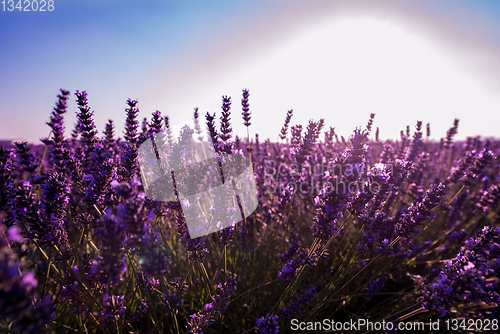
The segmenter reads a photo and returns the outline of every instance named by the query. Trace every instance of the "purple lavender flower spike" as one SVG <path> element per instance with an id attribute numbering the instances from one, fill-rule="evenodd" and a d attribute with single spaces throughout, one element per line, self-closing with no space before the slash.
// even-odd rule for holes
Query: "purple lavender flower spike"
<path id="1" fill-rule="evenodd" d="M 256 320 L 256 324 L 255 329 L 256 334 L 278 334 L 279 332 L 280 327 L 278 324 L 278 316 L 276 315 L 272 316 L 268 314 L 267 315 L 260 318 Z"/>
<path id="2" fill-rule="evenodd" d="M 226 96 L 221 97 L 223 101 L 222 108 L 222 115 L 220 119 L 221 121 L 220 131 L 221 147 L 221 152 L 228 154 L 232 154 L 232 144 L 230 140 L 232 136 L 232 130 L 230 122 L 230 118 L 231 112 L 230 113 L 231 102 L 231 98 Z"/>
<path id="3" fill-rule="evenodd" d="M 98 141 L 97 138 L 97 131 L 93 119 L 94 112 L 90 108 L 88 105 L 87 92 L 83 90 L 81 93 L 77 90 L 75 94 L 77 98 L 77 103 L 79 111 L 80 111 L 77 115 L 79 124 L 79 128 L 82 141 L 84 148 L 85 159 L 83 164 L 84 170 L 88 170 L 91 156 L 93 152 L 94 148 Z"/>
<path id="4" fill-rule="evenodd" d="M 50 140 L 47 138 L 41 140 L 47 145 L 61 146 L 65 142 L 64 129 L 65 131 L 63 115 L 67 112 L 67 101 L 69 97 L 70 92 L 61 88 L 60 90 L 60 94 L 57 95 L 58 100 L 51 114 L 50 121 L 45 123 L 51 127 L 54 137 Z"/>
<path id="5" fill-rule="evenodd" d="M 493 154 L 491 150 L 483 149 L 476 157 L 474 163 L 470 168 L 466 174 L 460 179 L 465 184 L 472 184 L 473 181 L 478 179 L 480 175 L 487 165 L 491 163 L 496 158 Z"/>
<path id="6" fill-rule="evenodd" d="M 13 320 L 23 316 L 31 305 L 31 296 L 34 290 L 37 285 L 37 281 L 34 277 L 33 273 L 29 272 L 23 274 L 19 273 L 20 265 L 17 254 L 13 252 L 9 244 L 12 240 L 8 240 L 5 236 L 7 228 L 4 224 L 0 224 L 0 307 L 3 319 Z M 13 228 L 11 226 L 9 230 Z"/>
<path id="7" fill-rule="evenodd" d="M 124 279 L 122 276 L 125 272 L 127 268 L 126 257 L 123 246 L 125 241 L 125 236 L 123 227 L 115 216 L 106 214 L 103 221 L 100 221 L 96 230 L 98 236 L 99 256 L 97 263 L 97 279 L 102 283 L 108 285 L 111 290 Z"/>
<path id="8" fill-rule="evenodd" d="M 151 121 L 149 125 L 150 134 L 157 133 L 161 132 L 163 128 L 163 118 L 160 111 L 158 110 L 156 110 L 153 114 L 152 112 L 152 117 Z"/>
<path id="9" fill-rule="evenodd" d="M 177 314 L 180 307 L 183 303 L 184 301 L 176 291 L 168 291 L 168 293 L 163 295 L 162 297 L 162 301 L 160 304 L 166 309 L 166 313 L 167 317 L 170 313 Z"/>
<path id="10" fill-rule="evenodd" d="M 288 111 L 286 116 L 285 121 L 279 135 L 281 140 L 285 140 L 287 136 L 287 133 L 290 121 L 291 121 L 291 117 L 293 116 L 293 109 L 292 109 Z"/>
<path id="11" fill-rule="evenodd" d="M 241 102 L 242 108 L 242 117 L 244 122 L 244 126 L 248 127 L 252 124 L 250 123 L 251 117 L 250 106 L 248 101 L 249 95 L 250 97 L 249 90 L 245 88 L 242 92 L 242 98 Z"/>
<path id="12" fill-rule="evenodd" d="M 500 301 L 497 278 L 499 273 L 498 259 L 500 255 L 500 228 L 493 228 L 486 226 L 478 235 L 468 240 L 458 253 L 455 259 L 445 262 L 437 278 L 430 284 L 423 288 L 420 300 L 424 309 L 430 310 L 442 316 L 449 314 L 451 308 L 457 307 L 459 303 L 467 302 L 473 305 L 492 305 L 497 306 Z M 498 308 L 493 315 L 498 318 Z"/>
<path id="13" fill-rule="evenodd" d="M 20 161 L 20 165 L 22 166 L 23 170 L 31 174 L 33 174 L 40 164 L 40 162 L 38 162 L 34 152 L 30 151 L 30 149 L 27 144 L 27 142 L 15 142 L 16 148 L 16 153 L 19 157 Z"/>
<path id="14" fill-rule="evenodd" d="M 54 163 L 55 171 L 65 173 L 67 172 L 68 150 L 66 144 L 64 133 L 65 128 L 64 123 L 64 115 L 67 110 L 67 102 L 70 92 L 62 89 L 61 88 L 57 103 L 52 112 L 50 119 L 47 123 L 52 129 L 53 138 L 51 139 L 45 138 L 41 140 L 44 144 L 53 146 L 51 152 L 51 161 Z"/>
<path id="15" fill-rule="evenodd" d="M 139 123 L 137 120 L 138 112 L 139 114 L 139 109 L 137 108 L 138 100 L 134 100 L 128 99 L 127 102 L 128 108 L 125 110 L 127 114 L 125 129 L 124 138 L 127 141 L 133 144 L 136 142 L 138 135 L 138 131 L 137 133 Z"/>
<path id="16" fill-rule="evenodd" d="M 113 159 L 109 157 L 103 144 L 100 143 L 95 145 L 94 154 L 91 161 L 94 166 L 94 174 L 86 176 L 91 181 L 87 183 L 87 189 L 85 199 L 89 204 L 95 204 L 101 209 L 105 209 L 105 202 L 109 205 L 115 203 L 114 196 L 109 185 L 111 181 L 116 178 L 116 168 Z"/>
<path id="17" fill-rule="evenodd" d="M 109 119 L 107 123 L 106 124 L 104 134 L 103 143 L 107 150 L 111 152 L 114 147 L 115 143 L 114 132 L 114 124 L 112 119 Z"/>
<path id="18" fill-rule="evenodd" d="M 216 152 L 219 152 L 219 144 L 218 139 L 219 141 L 219 135 L 217 132 L 215 124 L 215 113 L 211 116 L 207 111 L 206 118 L 206 122 L 209 133 L 209 140 L 211 140 L 214 146 Z"/>
<path id="19" fill-rule="evenodd" d="M 176 219 L 177 225 L 177 230 L 180 237 L 182 243 L 187 250 L 189 254 L 187 259 L 195 260 L 202 263 L 206 255 L 209 252 L 205 246 L 204 237 L 200 237 L 195 239 L 190 238 L 186 223 L 184 217 L 182 213 L 177 215 Z"/>
<path id="20" fill-rule="evenodd" d="M 375 117 L 375 113 L 371 113 L 370 116 L 369 120 L 366 126 L 366 132 L 369 134 L 371 131 L 373 123 L 373 121 Z"/>
<path id="21" fill-rule="evenodd" d="M 66 182 L 66 175 L 55 173 L 50 175 L 43 186 L 44 192 L 44 198 L 42 202 L 39 218 L 32 221 L 29 225 L 29 233 L 42 245 L 46 247 L 57 246 L 61 252 L 56 258 L 59 261 L 64 261 L 72 257 L 72 253 L 68 243 L 68 236 L 66 228 L 66 212 L 69 201 L 69 186 Z"/>
<path id="22" fill-rule="evenodd" d="M 14 182 L 13 173 L 14 166 L 13 163 L 13 155 L 12 150 L 6 150 L 2 144 L 0 147 L 0 211 L 11 212 L 13 208 L 8 204 L 11 204 L 13 195 L 13 180 Z"/>
<path id="23" fill-rule="evenodd" d="M 452 144 L 453 138 L 457 133 L 458 126 L 459 122 L 459 119 L 455 119 L 452 127 L 448 129 L 446 136 L 446 139 L 445 146 L 447 149 L 451 148 Z"/>
<path id="24" fill-rule="evenodd" d="M 293 300 L 286 305 L 282 310 L 282 316 L 288 319 L 290 319 L 296 314 L 300 313 L 301 309 L 305 307 L 316 295 L 317 291 L 315 286 L 311 285 L 308 290 L 304 291 L 297 299 Z"/>
<path id="25" fill-rule="evenodd" d="M 137 308 L 130 316 L 128 320 L 129 323 L 133 323 L 138 321 L 145 315 L 147 311 L 148 305 L 147 301 L 143 299 L 141 302 L 141 303 Z"/>
<path id="26" fill-rule="evenodd" d="M 124 297 L 123 295 L 112 295 L 110 296 L 106 293 L 103 298 L 103 309 L 100 314 L 101 325 L 103 329 L 110 329 L 114 327 L 116 322 L 124 313 L 126 309 Z"/>
<path id="27" fill-rule="evenodd" d="M 189 316 L 191 318 L 186 327 L 188 334 L 203 333 L 204 330 L 215 322 L 213 319 L 219 314 L 226 310 L 229 304 L 230 299 L 236 290 L 236 286 L 238 281 L 235 277 L 229 277 L 226 283 L 218 283 L 217 294 L 211 297 L 212 302 L 205 305 L 204 311 L 202 311 Z"/>
<path id="28" fill-rule="evenodd" d="M 427 220 L 434 217 L 434 212 L 430 211 L 437 205 L 438 205 L 442 197 L 445 186 L 442 182 L 438 185 L 432 184 L 430 189 L 428 189 L 422 200 L 410 206 L 406 212 L 403 212 L 399 220 L 396 225 L 395 229 L 398 235 L 402 237 L 408 237 L 419 231 L 419 227 Z"/>

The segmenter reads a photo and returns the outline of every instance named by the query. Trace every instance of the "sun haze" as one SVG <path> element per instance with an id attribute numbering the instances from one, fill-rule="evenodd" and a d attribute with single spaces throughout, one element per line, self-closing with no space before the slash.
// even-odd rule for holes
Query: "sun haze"
<path id="1" fill-rule="evenodd" d="M 88 91 L 90 104 L 95 113 L 95 121 L 100 133 L 107 119 L 113 118 L 119 129 L 125 118 L 124 110 L 126 98 L 138 98 L 142 117 L 148 117 L 157 109 L 170 117 L 172 124 L 190 122 L 194 106 L 202 113 L 220 112 L 221 95 L 231 95 L 233 103 L 233 126 L 236 133 L 245 137 L 246 131 L 240 119 L 241 89 L 249 88 L 252 117 L 251 132 L 275 141 L 287 110 L 294 109 L 293 123 L 322 118 L 341 135 L 348 136 L 356 126 L 364 126 L 370 113 L 376 113 L 375 126 L 379 127 L 381 139 L 398 138 L 400 130 L 421 120 L 431 125 L 433 139 L 443 137 L 455 118 L 461 119 L 457 140 L 476 135 L 496 136 L 500 105 L 500 60 L 499 26 L 492 18 L 499 9 L 487 1 L 469 2 L 379 1 L 304 1 L 215 2 L 210 6 L 201 2 L 186 3 L 147 1 L 148 6 L 125 1 L 118 14 L 111 3 L 62 4 L 50 15 L 30 17 L 13 12 L 0 25 L 13 33 L 0 35 L 6 48 L 0 57 L 3 77 L 0 81 L 0 113 L 4 121 L 0 126 L 1 139 L 22 138 L 34 142 L 47 135 L 48 128 L 40 125 L 47 121 L 59 88 Z M 75 121 L 76 106 L 72 97 L 67 118 L 68 133 Z M 134 28 L 120 17 L 134 17 Z"/>

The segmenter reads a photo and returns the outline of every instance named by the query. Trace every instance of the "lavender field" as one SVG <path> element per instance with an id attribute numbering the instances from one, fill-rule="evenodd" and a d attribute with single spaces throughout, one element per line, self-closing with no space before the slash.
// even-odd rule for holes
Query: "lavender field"
<path id="1" fill-rule="evenodd" d="M 277 142 L 259 140 L 257 124 L 253 124 L 248 90 L 234 100 L 223 95 L 221 113 L 193 113 L 193 130 L 212 141 L 219 160 L 222 154 L 235 154 L 251 158 L 258 198 L 257 210 L 234 226 L 191 240 L 179 201 L 158 202 L 146 197 L 138 161 L 138 147 L 159 132 L 174 143 L 179 135 L 172 130 L 168 118 L 156 111 L 141 123 L 138 100 L 125 100 L 126 125 L 116 124 L 111 120 L 99 133 L 95 126 L 92 99 L 86 92 L 60 90 L 53 112 L 47 114 L 49 135 L 39 147 L 16 141 L 14 149 L 0 148 L 0 333 L 267 333 L 312 332 L 391 333 L 403 331 L 397 324 L 424 324 L 417 332 L 498 332 L 500 252 L 499 204 L 500 200 L 500 141 L 476 137 L 457 142 L 453 139 L 460 126 L 457 118 L 440 141 L 429 140 L 432 125 L 417 121 L 402 131 L 400 141 L 381 141 L 374 113 L 347 138 L 335 134 L 335 129 L 321 119 L 294 125 L 294 112 L 283 110 L 283 126 Z M 78 125 L 65 124 L 64 119 L 70 102 L 78 105 Z M 240 138 L 233 134 L 232 125 L 238 121 L 246 125 L 248 136 Z M 70 138 L 64 137 L 66 127 L 74 128 Z"/>

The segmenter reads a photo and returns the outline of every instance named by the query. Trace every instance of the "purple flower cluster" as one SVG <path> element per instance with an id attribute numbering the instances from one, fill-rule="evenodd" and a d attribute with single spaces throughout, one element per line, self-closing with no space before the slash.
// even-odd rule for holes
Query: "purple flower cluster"
<path id="1" fill-rule="evenodd" d="M 435 281 L 423 289 L 421 299 L 423 308 L 438 313 L 442 316 L 449 314 L 451 309 L 457 308 L 460 303 L 466 302 L 475 305 L 494 305 L 494 317 L 500 316 L 498 307 L 500 300 L 500 286 L 497 279 L 500 272 L 500 264 L 498 260 L 500 256 L 500 228 L 484 227 L 478 235 L 468 240 L 458 253 L 455 259 L 446 261 Z"/>
<path id="2" fill-rule="evenodd" d="M 64 119 L 72 93 L 61 89 L 49 119 L 50 136 L 41 140 L 44 146 L 18 142 L 0 149 L 0 332 L 30 333 L 45 332 L 131 333 L 202 332 L 216 331 L 226 333 L 249 331 L 268 333 L 289 332 L 290 318 L 313 322 L 327 318 L 345 322 L 355 318 L 427 321 L 434 313 L 442 316 L 499 319 L 499 259 L 500 141 L 473 137 L 457 142 L 458 119 L 439 142 L 431 141 L 429 123 L 423 138 L 423 121 L 401 131 L 401 140 L 381 140 L 383 127 L 375 127 L 375 114 L 370 114 L 365 127 L 356 128 L 349 139 L 339 135 L 321 119 L 304 125 L 292 123 L 293 109 L 287 112 L 277 143 L 250 132 L 252 118 L 249 89 L 242 90 L 241 121 L 248 131 L 246 140 L 234 134 L 230 96 L 222 96 L 222 113 L 206 112 L 205 126 L 201 126 L 199 108 L 194 108 L 194 125 L 174 135 L 168 116 L 152 109 L 142 123 L 137 100 L 126 100 L 124 132 L 110 119 L 99 136 L 86 92 L 76 92 L 77 123 L 68 139 Z M 170 147 L 172 154 L 182 155 L 184 146 L 194 138 L 212 141 L 222 181 L 232 174 L 229 154 L 250 159 L 258 202 L 255 210 L 234 225 L 192 240 L 178 194 L 206 171 L 201 164 L 187 172 L 177 171 L 165 176 L 175 184 L 170 202 L 146 197 L 152 187 L 144 176 L 150 174 L 138 160 L 143 157 L 142 143 L 151 139 L 160 158 L 159 146 Z M 242 194 L 195 204 L 206 207 L 203 218 L 209 222 L 220 212 L 236 209 L 242 213 L 248 197 Z M 163 195 L 161 187 L 152 192 Z"/>
<path id="3" fill-rule="evenodd" d="M 307 290 L 296 299 L 291 301 L 289 304 L 282 309 L 282 316 L 288 319 L 292 319 L 293 315 L 300 313 L 301 309 L 305 306 L 310 303 L 310 301 L 317 295 L 317 291 L 315 286 L 311 285 L 308 290 Z"/>
<path id="4" fill-rule="evenodd" d="M 32 272 L 26 272 L 22 266 L 17 255 L 13 250 L 14 244 L 23 243 L 24 241 L 17 226 L 12 226 L 7 229 L 5 225 L 0 224 L 0 308 L 2 312 L 0 319 L 12 322 L 12 330 L 24 333 L 37 333 L 43 331 L 50 322 L 54 319 L 53 315 L 55 310 L 53 306 L 50 296 L 46 296 L 43 300 L 38 299 L 37 302 L 33 299 L 38 282 Z"/>
<path id="5" fill-rule="evenodd" d="M 190 316 L 190 320 L 187 325 L 186 329 L 188 334 L 201 333 L 206 328 L 214 323 L 214 317 L 227 309 L 229 305 L 230 299 L 236 290 L 236 286 L 238 281 L 235 277 L 229 278 L 227 282 L 218 284 L 218 293 L 214 296 L 211 297 L 212 302 L 206 304 L 203 311 Z"/>
<path id="6" fill-rule="evenodd" d="M 277 319 L 278 321 L 278 316 L 276 315 L 272 316 L 268 314 L 267 315 L 257 319 L 256 321 L 255 332 L 258 334 L 278 334 L 279 332 L 280 327 L 278 324 Z"/>

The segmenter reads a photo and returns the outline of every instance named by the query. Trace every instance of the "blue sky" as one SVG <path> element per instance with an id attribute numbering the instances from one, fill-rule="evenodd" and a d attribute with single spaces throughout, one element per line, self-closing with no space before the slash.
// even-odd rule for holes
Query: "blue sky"
<path id="1" fill-rule="evenodd" d="M 292 123 L 306 123 L 308 119 L 325 118 L 327 126 L 334 126 L 339 134 L 348 136 L 356 126 L 365 125 L 370 113 L 376 113 L 375 126 L 380 127 L 381 138 L 395 138 L 407 124 L 413 126 L 417 120 L 431 123 L 433 138 L 443 137 L 456 116 L 461 120 L 458 138 L 478 135 L 497 137 L 500 111 L 500 3 L 493 0 L 431 0 L 332 1 L 321 0 L 237 1 L 181 1 L 55 0 L 53 12 L 34 12 L 4 11 L 0 3 L 0 139 L 22 139 L 35 142 L 49 134 L 48 120 L 59 89 L 87 90 L 91 107 L 95 113 L 95 122 L 100 133 L 109 117 L 115 120 L 117 134 L 122 135 L 127 97 L 138 99 L 142 119 L 158 109 L 174 123 L 190 122 L 194 106 L 202 112 L 220 113 L 221 95 L 232 96 L 234 129 L 238 134 L 245 135 L 240 115 L 241 90 L 248 87 L 253 118 L 251 132 L 275 140 L 288 110 L 293 108 L 295 113 Z M 72 95 L 66 120 L 67 134 L 73 128 L 77 109 Z"/>

